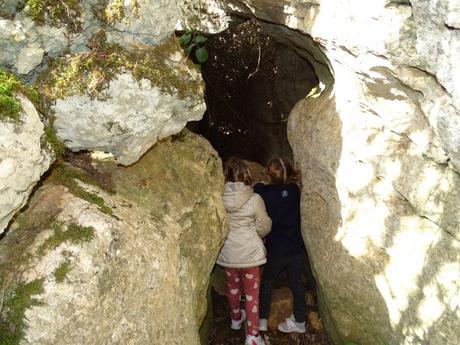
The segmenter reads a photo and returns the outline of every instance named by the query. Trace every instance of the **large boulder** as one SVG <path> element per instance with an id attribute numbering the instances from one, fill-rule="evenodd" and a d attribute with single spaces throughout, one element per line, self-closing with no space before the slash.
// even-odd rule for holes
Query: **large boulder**
<path id="1" fill-rule="evenodd" d="M 130 52 L 117 45 L 108 45 L 101 41 L 95 42 L 96 47 L 89 53 L 84 52 L 63 57 L 54 61 L 48 69 L 42 73 L 40 88 L 46 96 L 55 119 L 53 124 L 59 137 L 71 151 L 96 150 L 112 153 L 120 164 L 127 165 L 134 163 L 158 140 L 179 132 L 183 129 L 188 121 L 201 119 L 205 110 L 202 79 L 196 67 L 187 60 L 173 37 L 152 48 L 145 46 L 136 53 Z"/>
<path id="2" fill-rule="evenodd" d="M 67 165 L 59 165 L 33 196 L 26 211 L 17 217 L 6 237 L 0 243 L 0 275 L 4 289 L 2 315 L 0 322 L 0 342 L 10 339 L 20 340 L 22 344 L 200 344 L 198 330 L 206 312 L 206 296 L 210 273 L 227 231 L 225 211 L 222 204 L 223 178 L 221 163 L 216 153 L 204 139 L 184 132 L 170 140 L 159 143 L 138 162 L 126 169 L 110 162 L 96 164 L 85 158 L 73 158 L 74 165 L 85 167 L 86 171 Z"/>
<path id="3" fill-rule="evenodd" d="M 22 111 L 18 122 L 8 121 L 0 121 L 0 211 L 0 234 L 2 233 L 16 212 L 22 208 L 26 203 L 35 185 L 40 179 L 42 174 L 47 171 L 54 158 L 53 152 L 46 143 L 45 137 L 44 126 L 39 117 L 32 103 L 25 97 L 21 95 L 16 96 L 22 107 Z"/>
<path id="4" fill-rule="evenodd" d="M 459 190 L 460 155 L 459 131 L 460 88 L 457 58 L 460 44 L 456 1 L 397 1 L 365 2 L 354 0 L 326 0 L 281 2 L 255 0 L 218 2 L 226 7 L 226 11 L 253 16 L 297 30 L 289 35 L 281 25 L 277 31 L 297 48 L 306 48 L 312 52 L 310 59 L 320 80 L 320 88 L 298 103 L 289 117 L 289 138 L 303 175 L 302 215 L 304 236 L 319 286 L 323 316 L 329 331 L 338 345 L 347 341 L 361 344 L 459 344 L 460 311 L 460 263 Z M 297 37 L 299 32 L 312 39 L 309 46 L 287 36 Z"/>

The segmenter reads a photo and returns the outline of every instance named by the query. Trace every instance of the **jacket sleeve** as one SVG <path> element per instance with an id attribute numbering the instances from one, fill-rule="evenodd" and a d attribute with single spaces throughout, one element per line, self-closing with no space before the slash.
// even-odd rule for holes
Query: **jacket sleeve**
<path id="1" fill-rule="evenodd" d="M 256 226 L 256 230 L 258 234 L 261 238 L 265 237 L 271 230 L 272 222 L 266 211 L 265 204 L 261 196 L 255 193 L 254 209 Z"/>

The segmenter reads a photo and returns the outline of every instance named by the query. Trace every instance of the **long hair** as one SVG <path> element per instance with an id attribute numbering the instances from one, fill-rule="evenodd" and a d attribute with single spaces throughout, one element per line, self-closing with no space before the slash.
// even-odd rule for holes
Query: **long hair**
<path id="1" fill-rule="evenodd" d="M 300 175 L 300 171 L 293 168 L 293 164 L 289 159 L 281 157 L 276 157 L 271 160 L 267 166 L 267 173 L 270 184 L 285 184 L 298 181 Z"/>
<path id="2" fill-rule="evenodd" d="M 237 157 L 231 157 L 224 163 L 224 170 L 225 182 L 242 182 L 247 185 L 251 185 L 252 181 L 251 175 L 247 164 L 244 160 Z"/>

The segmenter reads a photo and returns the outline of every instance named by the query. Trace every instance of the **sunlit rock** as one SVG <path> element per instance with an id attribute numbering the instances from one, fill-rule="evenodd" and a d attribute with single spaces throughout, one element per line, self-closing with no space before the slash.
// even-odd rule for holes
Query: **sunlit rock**
<path id="1" fill-rule="evenodd" d="M 88 162 L 88 158 L 74 158 L 74 163 L 81 166 L 93 166 L 89 173 L 66 165 L 58 165 L 34 195 L 27 210 L 17 217 L 6 237 L 0 243 L 0 278 L 3 287 L 2 336 L 16 336 L 24 344 L 175 344 L 179 333 L 182 344 L 200 345 L 198 331 L 206 312 L 206 293 L 212 268 L 227 231 L 226 216 L 221 199 L 223 180 L 221 163 L 216 153 L 204 139 L 188 133 L 182 133 L 173 139 L 158 144 L 137 163 L 127 168 L 118 166 L 113 162 Z M 24 313 L 14 314 L 16 318 L 8 317 L 18 296 L 22 297 Z"/>
<path id="2" fill-rule="evenodd" d="M 302 215 L 304 236 L 318 282 L 323 315 L 329 332 L 337 344 L 349 342 L 372 345 L 421 344 L 458 344 L 460 319 L 457 296 L 460 288 L 459 251 L 460 179 L 459 132 L 460 86 L 457 60 L 460 52 L 460 38 L 456 29 L 458 23 L 456 1 L 386 1 L 330 0 L 281 2 L 252 0 L 244 1 L 223 1 L 226 11 L 253 15 L 266 21 L 283 25 L 309 35 L 322 52 L 310 60 L 329 67 L 334 78 L 315 68 L 322 87 L 296 106 L 289 119 L 289 135 L 296 159 L 302 169 L 303 179 Z"/>
<path id="3" fill-rule="evenodd" d="M 129 52 L 117 46 L 110 46 L 104 50 L 78 54 L 60 59 L 57 65 L 44 72 L 46 80 L 43 87 L 47 94 L 55 117 L 54 125 L 58 136 L 71 151 L 94 150 L 112 153 L 120 164 L 127 165 L 134 163 L 154 144 L 161 139 L 181 131 L 188 121 L 201 119 L 205 110 L 202 78 L 192 63 L 188 62 L 177 46 L 177 42 L 172 38 L 155 48 L 143 47 L 148 52 L 143 55 Z M 68 76 L 62 79 L 63 74 Z"/>
<path id="4" fill-rule="evenodd" d="M 212 34 L 220 32 L 228 28 L 230 22 L 230 18 L 229 14 L 225 12 L 225 8 L 221 2 L 212 0 L 192 1 L 194 0 L 180 0 L 176 3 L 181 13 L 181 19 L 178 26 L 179 29 L 190 29 Z"/>
<path id="5" fill-rule="evenodd" d="M 0 121 L 0 233 L 2 233 L 16 212 L 24 206 L 31 192 L 43 173 L 48 169 L 53 159 L 52 153 L 44 142 L 44 127 L 34 107 L 30 101 L 24 97 L 18 96 L 23 109 L 19 123 L 14 123 L 6 121 Z"/>
<path id="6" fill-rule="evenodd" d="M 119 43 L 126 46 L 137 43 L 150 44 L 157 44 L 162 40 L 171 35 L 180 16 L 175 0 L 160 1 L 150 0 L 126 1 L 111 0 L 107 2 L 103 14 L 110 27 L 108 31 L 108 39 L 113 42 Z"/>

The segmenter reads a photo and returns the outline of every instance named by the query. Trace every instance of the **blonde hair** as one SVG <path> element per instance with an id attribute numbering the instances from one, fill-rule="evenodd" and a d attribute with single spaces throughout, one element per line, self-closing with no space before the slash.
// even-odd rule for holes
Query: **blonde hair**
<path id="1" fill-rule="evenodd" d="M 300 173 L 299 171 L 293 168 L 293 164 L 289 159 L 281 157 L 277 157 L 272 159 L 267 166 L 267 173 L 269 180 L 270 184 L 285 184 L 296 181 L 298 180 Z"/>
<path id="2" fill-rule="evenodd" d="M 247 185 L 251 185 L 252 180 L 249 168 L 246 162 L 242 159 L 235 157 L 231 157 L 224 163 L 224 170 L 225 182 L 242 182 Z"/>

